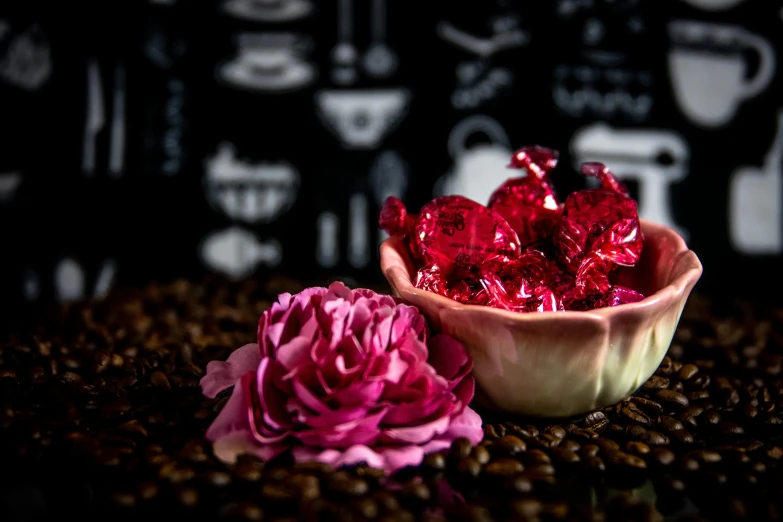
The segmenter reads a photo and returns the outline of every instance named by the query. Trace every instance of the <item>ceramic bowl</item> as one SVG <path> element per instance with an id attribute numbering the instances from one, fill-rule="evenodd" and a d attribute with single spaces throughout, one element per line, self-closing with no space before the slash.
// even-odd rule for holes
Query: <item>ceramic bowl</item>
<path id="1" fill-rule="evenodd" d="M 616 282 L 641 292 L 647 297 L 640 302 L 582 312 L 578 311 L 531 313 L 516 313 L 489 307 L 463 304 L 413 286 L 416 271 L 402 240 L 394 238 L 385 239 L 380 248 L 381 268 L 396 295 L 418 308 L 427 316 L 434 328 L 449 334 L 464 343 L 474 358 L 474 374 L 478 386 L 476 398 L 486 406 L 510 413 L 536 416 L 565 417 L 588 412 L 615 403 L 634 392 L 653 374 L 668 350 L 687 298 L 702 273 L 702 264 L 677 233 L 666 227 L 642 220 L 641 225 L 645 239 L 642 257 L 635 267 L 620 269 Z"/>

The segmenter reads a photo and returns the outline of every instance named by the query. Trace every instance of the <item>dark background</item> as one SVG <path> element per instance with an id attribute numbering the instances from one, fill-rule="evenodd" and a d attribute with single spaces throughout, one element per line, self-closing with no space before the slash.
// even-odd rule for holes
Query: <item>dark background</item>
<path id="1" fill-rule="evenodd" d="M 561 196 L 584 185 L 574 168 L 580 161 L 603 160 L 626 180 L 641 203 L 641 215 L 677 227 L 703 261 L 706 271 L 696 290 L 708 294 L 774 297 L 783 290 L 779 273 L 783 256 L 783 130 L 780 63 L 783 2 L 764 0 L 611 1 L 563 0 L 548 2 L 477 1 L 169 0 L 39 2 L 30 0 L 5 0 L 0 5 L 0 296 L 3 303 L 30 303 L 98 295 L 113 285 L 217 272 L 236 277 L 280 273 L 311 279 L 341 276 L 357 282 L 379 282 L 377 213 L 384 196 L 398 194 L 414 212 L 432 196 L 437 181 L 449 173 L 468 172 L 506 176 L 500 166 L 513 148 L 538 143 L 561 151 L 561 162 L 553 177 Z M 252 206 L 241 216 L 228 198 L 247 198 L 276 186 L 279 206 Z M 448 138 L 468 128 L 461 152 L 449 153 Z M 340 13 L 351 25 L 350 36 L 338 50 Z M 649 203 L 657 184 L 663 198 Z M 373 12 L 384 30 L 373 29 Z M 731 191 L 745 206 L 733 205 Z"/>

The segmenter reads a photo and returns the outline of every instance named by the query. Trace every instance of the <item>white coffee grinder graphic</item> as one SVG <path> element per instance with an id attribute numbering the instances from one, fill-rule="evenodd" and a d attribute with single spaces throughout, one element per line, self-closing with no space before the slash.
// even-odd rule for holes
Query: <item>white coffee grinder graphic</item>
<path id="1" fill-rule="evenodd" d="M 204 184 L 207 199 L 212 206 L 233 220 L 251 224 L 265 224 L 274 221 L 290 209 L 296 199 L 300 183 L 300 173 L 288 162 L 265 162 L 253 164 L 238 158 L 235 147 L 229 143 L 221 143 L 215 155 L 206 162 L 206 173 Z"/>
<path id="2" fill-rule="evenodd" d="M 218 78 L 231 86 L 252 90 L 271 92 L 285 92 L 302 88 L 311 84 L 315 79 L 316 73 L 315 66 L 304 58 L 310 51 L 312 42 L 300 36 L 286 33 L 247 33 L 240 35 L 237 39 L 238 52 L 236 57 L 220 65 L 217 71 Z"/>
<path id="3" fill-rule="evenodd" d="M 223 5 L 224 11 L 236 18 L 253 21 L 278 23 L 294 21 L 308 16 L 311 12 L 313 7 L 310 1 L 306 0 L 226 0 Z"/>
<path id="4" fill-rule="evenodd" d="M 687 241 L 689 233 L 674 220 L 669 189 L 671 184 L 682 181 L 687 177 L 690 152 L 687 142 L 680 136 L 672 131 L 656 129 L 614 129 L 603 123 L 596 123 L 582 129 L 574 135 L 570 147 L 574 163 L 574 167 L 578 169 L 582 162 L 595 161 L 605 163 L 618 178 L 637 182 L 639 187 L 638 202 L 639 217 L 673 228 Z"/>
<path id="5" fill-rule="evenodd" d="M 84 299 L 87 295 L 87 284 L 84 270 L 81 264 L 71 257 L 64 257 L 58 262 L 53 275 L 56 298 L 62 302 Z M 98 276 L 92 289 L 91 298 L 104 298 L 111 289 L 117 270 L 117 265 L 115 259 L 106 259 L 101 265 Z M 34 272 L 28 270 L 24 284 L 24 290 L 28 300 L 35 300 L 39 294 L 36 290 L 39 286 L 37 276 Z"/>
<path id="6" fill-rule="evenodd" d="M 205 237 L 200 246 L 200 253 L 202 261 L 207 267 L 220 272 L 231 278 L 240 278 L 249 276 L 262 264 L 273 267 L 278 265 L 282 259 L 282 248 L 278 241 L 273 239 L 265 242 L 259 241 L 252 232 L 239 227 L 232 227 L 216 232 Z"/>
<path id="7" fill-rule="evenodd" d="M 689 20 L 677 20 L 670 23 L 669 30 L 672 46 L 668 56 L 669 71 L 675 98 L 684 115 L 694 124 L 707 128 L 717 128 L 725 125 L 731 121 L 742 102 L 753 98 L 767 88 L 773 78 L 775 70 L 775 52 L 769 42 L 741 27 Z M 746 51 L 753 50 L 759 57 L 758 68 L 753 76 L 747 77 Z"/>
<path id="8" fill-rule="evenodd" d="M 729 237 L 734 249 L 739 252 L 750 255 L 773 255 L 783 253 L 783 109 L 778 110 L 777 133 L 761 168 L 745 166 L 738 168 L 732 175 L 729 187 Z"/>
<path id="9" fill-rule="evenodd" d="M 315 99 L 317 112 L 321 119 L 340 141 L 345 149 L 373 149 L 379 146 L 383 140 L 401 121 L 407 112 L 411 93 L 405 88 L 390 88 L 374 90 L 326 90 L 316 93 Z"/>
<path id="10" fill-rule="evenodd" d="M 507 169 L 512 153 L 507 135 L 503 127 L 495 120 L 485 115 L 477 114 L 461 120 L 452 130 L 448 138 L 448 151 L 454 163 L 451 171 L 437 180 L 434 189 L 435 195 L 461 195 L 480 203 L 487 204 L 492 193 L 497 187 L 511 177 L 519 174 Z M 477 136 L 485 140 L 468 146 L 468 139 Z"/>

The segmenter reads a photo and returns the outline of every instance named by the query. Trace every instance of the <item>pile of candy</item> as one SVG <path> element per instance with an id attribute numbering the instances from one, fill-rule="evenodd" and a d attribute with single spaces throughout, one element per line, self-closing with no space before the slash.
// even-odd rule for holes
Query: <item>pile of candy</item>
<path id="1" fill-rule="evenodd" d="M 632 289 L 612 284 L 609 277 L 618 266 L 633 266 L 640 258 L 643 242 L 636 205 L 625 188 L 602 163 L 583 163 L 581 170 L 584 175 L 598 178 L 602 188 L 577 191 L 569 195 L 564 204 L 559 203 L 548 174 L 557 164 L 558 152 L 540 146 L 524 147 L 513 154 L 509 167 L 526 171 L 526 175 L 509 179 L 494 192 L 487 207 L 461 196 L 439 196 L 423 206 L 418 215 L 408 214 L 402 201 L 393 197 L 387 198 L 381 210 L 379 226 L 391 235 L 404 238 L 418 269 L 415 286 L 467 304 L 485 305 L 517 312 L 572 310 L 586 310 L 635 302 L 645 297 Z"/>

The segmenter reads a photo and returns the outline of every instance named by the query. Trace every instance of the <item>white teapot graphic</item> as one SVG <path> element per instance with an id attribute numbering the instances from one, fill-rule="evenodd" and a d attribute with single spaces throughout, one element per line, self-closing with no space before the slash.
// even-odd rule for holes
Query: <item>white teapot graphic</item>
<path id="1" fill-rule="evenodd" d="M 487 204 L 492 192 L 510 177 L 507 168 L 512 153 L 506 132 L 497 121 L 487 116 L 478 114 L 468 117 L 457 124 L 449 135 L 448 142 L 449 155 L 454 159 L 454 166 L 451 172 L 440 178 L 436 183 L 434 191 L 436 196 L 445 195 L 461 195 L 482 204 Z M 469 147 L 467 145 L 468 138 L 477 133 L 484 134 L 491 141 L 479 143 Z"/>

